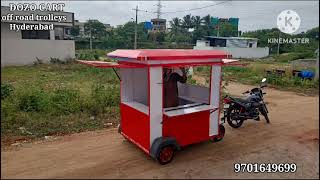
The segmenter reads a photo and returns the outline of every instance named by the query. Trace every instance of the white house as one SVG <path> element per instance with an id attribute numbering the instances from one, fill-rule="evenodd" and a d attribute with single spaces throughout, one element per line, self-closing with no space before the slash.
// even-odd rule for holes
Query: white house
<path id="1" fill-rule="evenodd" d="M 70 37 L 70 29 L 73 25 L 74 21 L 74 14 L 70 12 L 56 11 L 38 11 L 33 12 L 29 11 L 10 11 L 9 7 L 5 6 L 1 6 L 1 17 L 6 16 L 7 19 L 2 18 L 1 23 L 1 66 L 14 65 L 23 65 L 32 64 L 37 58 L 47 62 L 52 58 L 58 58 L 62 60 L 75 57 L 75 42 Z M 35 17 L 37 15 L 49 17 L 48 21 L 37 21 Z M 9 17 L 16 17 L 20 16 L 25 18 L 33 16 L 34 17 L 27 20 L 18 20 Z M 65 17 L 64 19 L 56 20 L 49 20 L 53 15 L 59 17 Z M 42 24 L 43 29 L 41 30 L 36 29 L 35 26 L 41 27 L 38 24 Z M 49 28 L 53 26 L 53 30 Z M 24 28 L 19 30 L 16 28 Z"/>
<path id="2" fill-rule="evenodd" d="M 197 40 L 196 45 L 193 49 L 207 50 L 211 49 L 220 50 L 224 50 L 230 53 L 235 58 L 260 58 L 265 57 L 269 55 L 269 49 L 270 48 L 266 47 L 261 48 L 257 47 L 258 40 L 257 38 L 235 37 L 223 37 L 207 36 L 202 40 Z"/>

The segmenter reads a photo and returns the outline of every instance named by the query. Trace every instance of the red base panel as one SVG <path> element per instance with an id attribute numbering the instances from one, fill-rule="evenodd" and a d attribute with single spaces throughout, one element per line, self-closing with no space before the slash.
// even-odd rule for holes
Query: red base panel
<path id="1" fill-rule="evenodd" d="M 150 125 L 149 116 L 125 104 L 121 103 L 120 107 L 121 115 L 121 130 L 123 135 L 139 147 L 145 151 L 149 152 L 150 146 L 150 128 L 149 130 Z"/>
<path id="2" fill-rule="evenodd" d="M 172 117 L 164 116 L 163 125 L 163 137 L 174 137 L 180 146 L 183 146 L 204 141 L 209 139 L 209 121 L 210 111 L 208 110 L 209 111 L 205 111 L 189 114 Z"/>

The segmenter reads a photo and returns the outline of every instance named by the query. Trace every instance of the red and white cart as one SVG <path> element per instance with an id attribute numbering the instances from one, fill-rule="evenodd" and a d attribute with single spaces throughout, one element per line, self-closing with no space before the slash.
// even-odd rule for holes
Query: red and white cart
<path id="1" fill-rule="evenodd" d="M 117 50 L 108 54 L 108 57 L 115 58 L 118 62 L 86 61 L 78 60 L 81 63 L 100 68 L 119 68 L 121 84 L 120 87 L 121 100 L 120 107 L 121 117 L 119 131 L 124 137 L 136 145 L 153 158 L 158 160 L 160 164 L 165 164 L 170 162 L 174 156 L 174 152 L 184 146 L 195 143 L 208 140 L 219 141 L 224 137 L 225 130 L 219 119 L 219 105 L 221 85 L 221 66 L 228 64 L 233 64 L 237 60 L 230 60 L 231 56 L 224 51 L 216 50 L 190 50 L 164 49 L 142 50 Z M 194 85 L 178 83 L 178 87 L 180 104 L 176 107 L 163 108 L 163 68 L 168 67 L 191 67 L 193 66 L 210 66 L 211 71 L 209 88 Z"/>

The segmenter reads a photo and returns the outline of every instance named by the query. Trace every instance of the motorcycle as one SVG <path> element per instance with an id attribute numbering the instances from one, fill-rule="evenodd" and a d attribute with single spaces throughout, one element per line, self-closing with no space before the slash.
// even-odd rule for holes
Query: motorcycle
<path id="1" fill-rule="evenodd" d="M 261 82 L 260 87 L 257 87 L 243 93 L 241 94 L 248 94 L 248 97 L 244 99 L 245 98 L 236 98 L 229 96 L 228 95 L 224 97 L 224 105 L 223 116 L 221 120 L 222 120 L 224 123 L 226 119 L 228 123 L 231 127 L 235 128 L 239 128 L 242 125 L 245 120 L 252 119 L 258 121 L 260 120 L 260 114 L 263 115 L 267 123 L 270 123 L 268 115 L 268 110 L 266 105 L 263 99 L 263 95 L 267 94 L 261 90 L 268 85 L 266 83 L 267 78 L 263 78 Z"/>

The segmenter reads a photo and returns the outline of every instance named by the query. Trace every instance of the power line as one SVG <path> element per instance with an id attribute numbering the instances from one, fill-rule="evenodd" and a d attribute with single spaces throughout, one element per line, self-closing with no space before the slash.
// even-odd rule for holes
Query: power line
<path id="1" fill-rule="evenodd" d="M 223 4 L 228 2 L 232 0 L 228 0 L 226 1 L 221 2 L 214 4 L 210 5 L 197 8 L 194 8 L 186 10 L 175 11 L 169 12 L 164 12 L 161 14 L 167 14 L 171 13 L 184 12 L 196 10 L 202 9 L 215 6 Z"/>
<path id="2" fill-rule="evenodd" d="M 223 4 L 228 2 L 232 0 L 228 0 L 226 1 L 221 2 L 214 4 L 205 6 L 197 8 L 195 8 L 184 10 L 175 11 L 167 12 L 160 12 L 160 14 L 167 14 L 172 13 L 185 12 L 197 10 L 206 8 L 215 6 Z M 155 11 L 151 11 L 139 9 L 139 11 L 149 13 L 153 13 L 157 14 L 158 12 L 159 11 L 153 12 Z"/>

